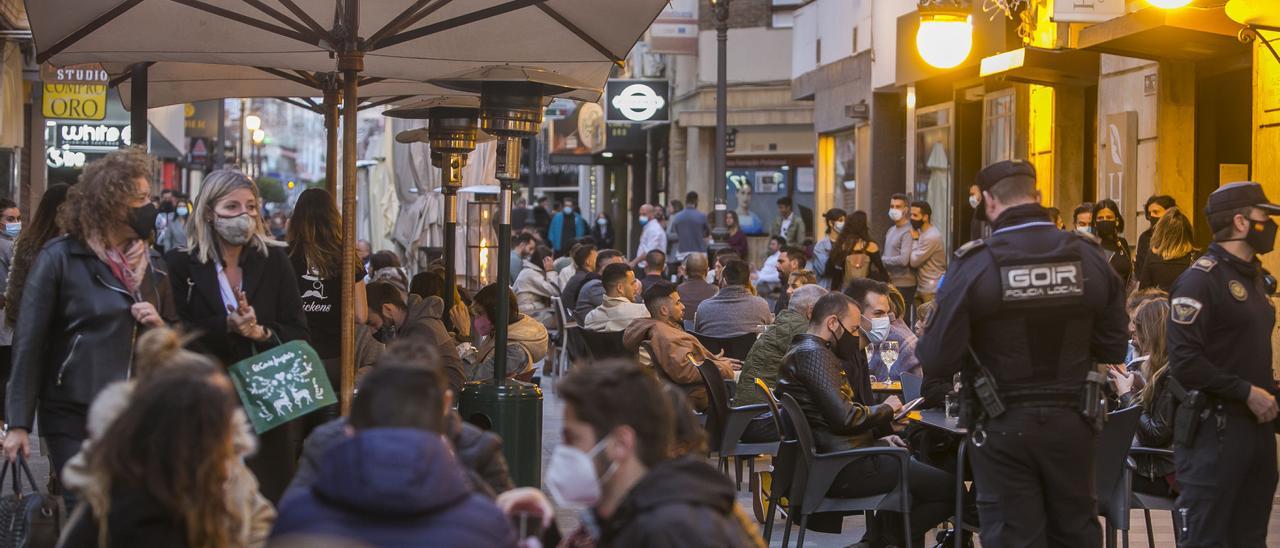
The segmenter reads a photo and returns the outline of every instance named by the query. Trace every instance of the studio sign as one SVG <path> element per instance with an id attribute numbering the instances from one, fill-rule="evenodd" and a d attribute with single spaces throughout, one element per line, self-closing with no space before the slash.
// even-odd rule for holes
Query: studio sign
<path id="1" fill-rule="evenodd" d="M 668 96 L 669 86 L 665 80 L 612 80 L 607 83 L 607 122 L 657 122 L 669 120 Z"/>

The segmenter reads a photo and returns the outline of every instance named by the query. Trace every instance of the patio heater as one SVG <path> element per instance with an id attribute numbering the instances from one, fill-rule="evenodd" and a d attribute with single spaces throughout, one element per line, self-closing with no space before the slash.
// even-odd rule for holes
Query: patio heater
<path id="1" fill-rule="evenodd" d="M 447 288 L 444 299 L 444 311 L 452 310 L 453 288 L 456 284 L 456 253 L 457 191 L 462 185 L 462 170 L 466 165 L 469 153 L 475 149 L 479 133 L 477 121 L 479 102 L 475 97 L 438 97 L 384 111 L 385 116 L 409 119 L 427 119 L 426 141 L 430 146 L 432 165 L 441 170 L 441 189 L 445 199 L 444 248 L 445 281 Z M 411 130 L 396 136 L 399 141 L 402 136 L 412 137 L 412 141 L 421 141 L 421 130 Z"/>
<path id="2" fill-rule="evenodd" d="M 498 255 L 497 242 L 497 229 L 495 221 L 499 218 L 497 195 L 485 192 L 476 192 L 471 200 L 467 201 L 465 223 L 466 270 L 465 274 L 466 286 L 473 294 L 480 289 L 494 282 L 497 276 L 497 265 L 503 259 Z M 481 187 L 469 187 L 463 191 L 475 189 Z M 485 191 L 496 187 L 488 186 Z"/>
<path id="3" fill-rule="evenodd" d="M 498 213 L 498 268 L 496 284 L 504 289 L 510 285 L 511 217 L 512 186 L 520 175 L 521 139 L 537 134 L 543 120 L 544 98 L 590 87 L 558 74 L 536 68 L 506 65 L 484 67 L 430 82 L 442 87 L 481 95 L 480 126 L 483 131 L 497 138 L 496 178 L 500 181 Z M 537 487 L 541 484 L 541 392 L 538 386 L 507 379 L 506 349 L 508 338 L 510 291 L 499 290 L 496 315 L 493 319 L 495 343 L 493 382 L 470 383 L 464 388 L 460 404 L 460 411 L 464 419 L 491 428 L 504 439 L 503 447 L 517 485 Z"/>

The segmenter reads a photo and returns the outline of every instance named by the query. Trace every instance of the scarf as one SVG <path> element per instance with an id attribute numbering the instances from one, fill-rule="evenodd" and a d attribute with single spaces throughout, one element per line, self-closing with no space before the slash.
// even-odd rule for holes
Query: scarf
<path id="1" fill-rule="evenodd" d="M 107 248 L 94 244 L 90 246 L 101 261 L 107 264 L 113 274 L 136 299 L 141 299 L 140 287 L 148 267 L 148 252 L 146 244 L 141 240 L 133 240 L 124 251 L 113 248 Z"/>

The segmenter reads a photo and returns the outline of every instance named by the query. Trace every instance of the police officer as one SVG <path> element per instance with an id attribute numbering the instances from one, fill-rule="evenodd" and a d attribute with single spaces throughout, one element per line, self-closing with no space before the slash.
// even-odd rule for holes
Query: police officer
<path id="1" fill-rule="evenodd" d="M 1178 529 L 1180 547 L 1264 547 L 1277 476 L 1275 431 L 1272 422 L 1277 416 L 1271 342 L 1276 312 L 1271 301 L 1274 281 L 1262 268 L 1256 256 L 1273 250 L 1278 225 L 1268 216 L 1280 214 L 1280 206 L 1270 203 L 1257 183 L 1239 181 L 1222 187 L 1210 194 L 1205 212 L 1216 242 L 1172 285 L 1167 344 L 1172 377 L 1187 391 L 1198 391 L 1207 396 L 1200 410 L 1184 419 L 1181 408 L 1175 422 L 1175 431 L 1191 427 L 1195 432 L 1175 449 L 1176 476 L 1182 489 L 1174 516 L 1184 519 Z"/>
<path id="2" fill-rule="evenodd" d="M 926 395 L 949 389 L 954 373 L 965 369 L 966 384 L 990 390 L 983 399 L 999 399 L 973 422 L 970 453 L 975 480 L 983 546 L 1033 546 L 1093 547 L 1101 545 L 1094 485 L 1094 456 L 1098 424 L 1082 408 L 1086 400 L 1099 403 L 1098 382 L 1090 393 L 1087 378 L 1101 379 L 1097 365 L 1122 363 L 1127 342 L 1124 288 L 1092 236 L 1059 231 L 1039 202 L 1034 167 L 1024 161 L 1003 161 L 984 168 L 976 177 L 986 217 L 994 220 L 990 238 L 971 242 L 958 249 L 938 295 L 935 312 L 915 351 L 924 368 Z M 1091 405 L 1095 417 L 1102 411 Z"/>

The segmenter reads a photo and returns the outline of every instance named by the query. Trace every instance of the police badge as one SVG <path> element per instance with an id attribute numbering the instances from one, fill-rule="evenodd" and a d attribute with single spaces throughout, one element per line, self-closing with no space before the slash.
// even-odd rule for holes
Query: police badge
<path id="1" fill-rule="evenodd" d="M 1191 325 L 1196 319 L 1203 305 L 1198 300 L 1187 297 L 1176 297 L 1171 302 L 1171 319 L 1176 323 L 1184 325 Z"/>
<path id="2" fill-rule="evenodd" d="M 1243 302 L 1247 299 L 1248 295 L 1247 291 L 1243 285 L 1237 280 L 1231 280 L 1229 283 L 1229 290 L 1233 298 L 1239 301 Z"/>

